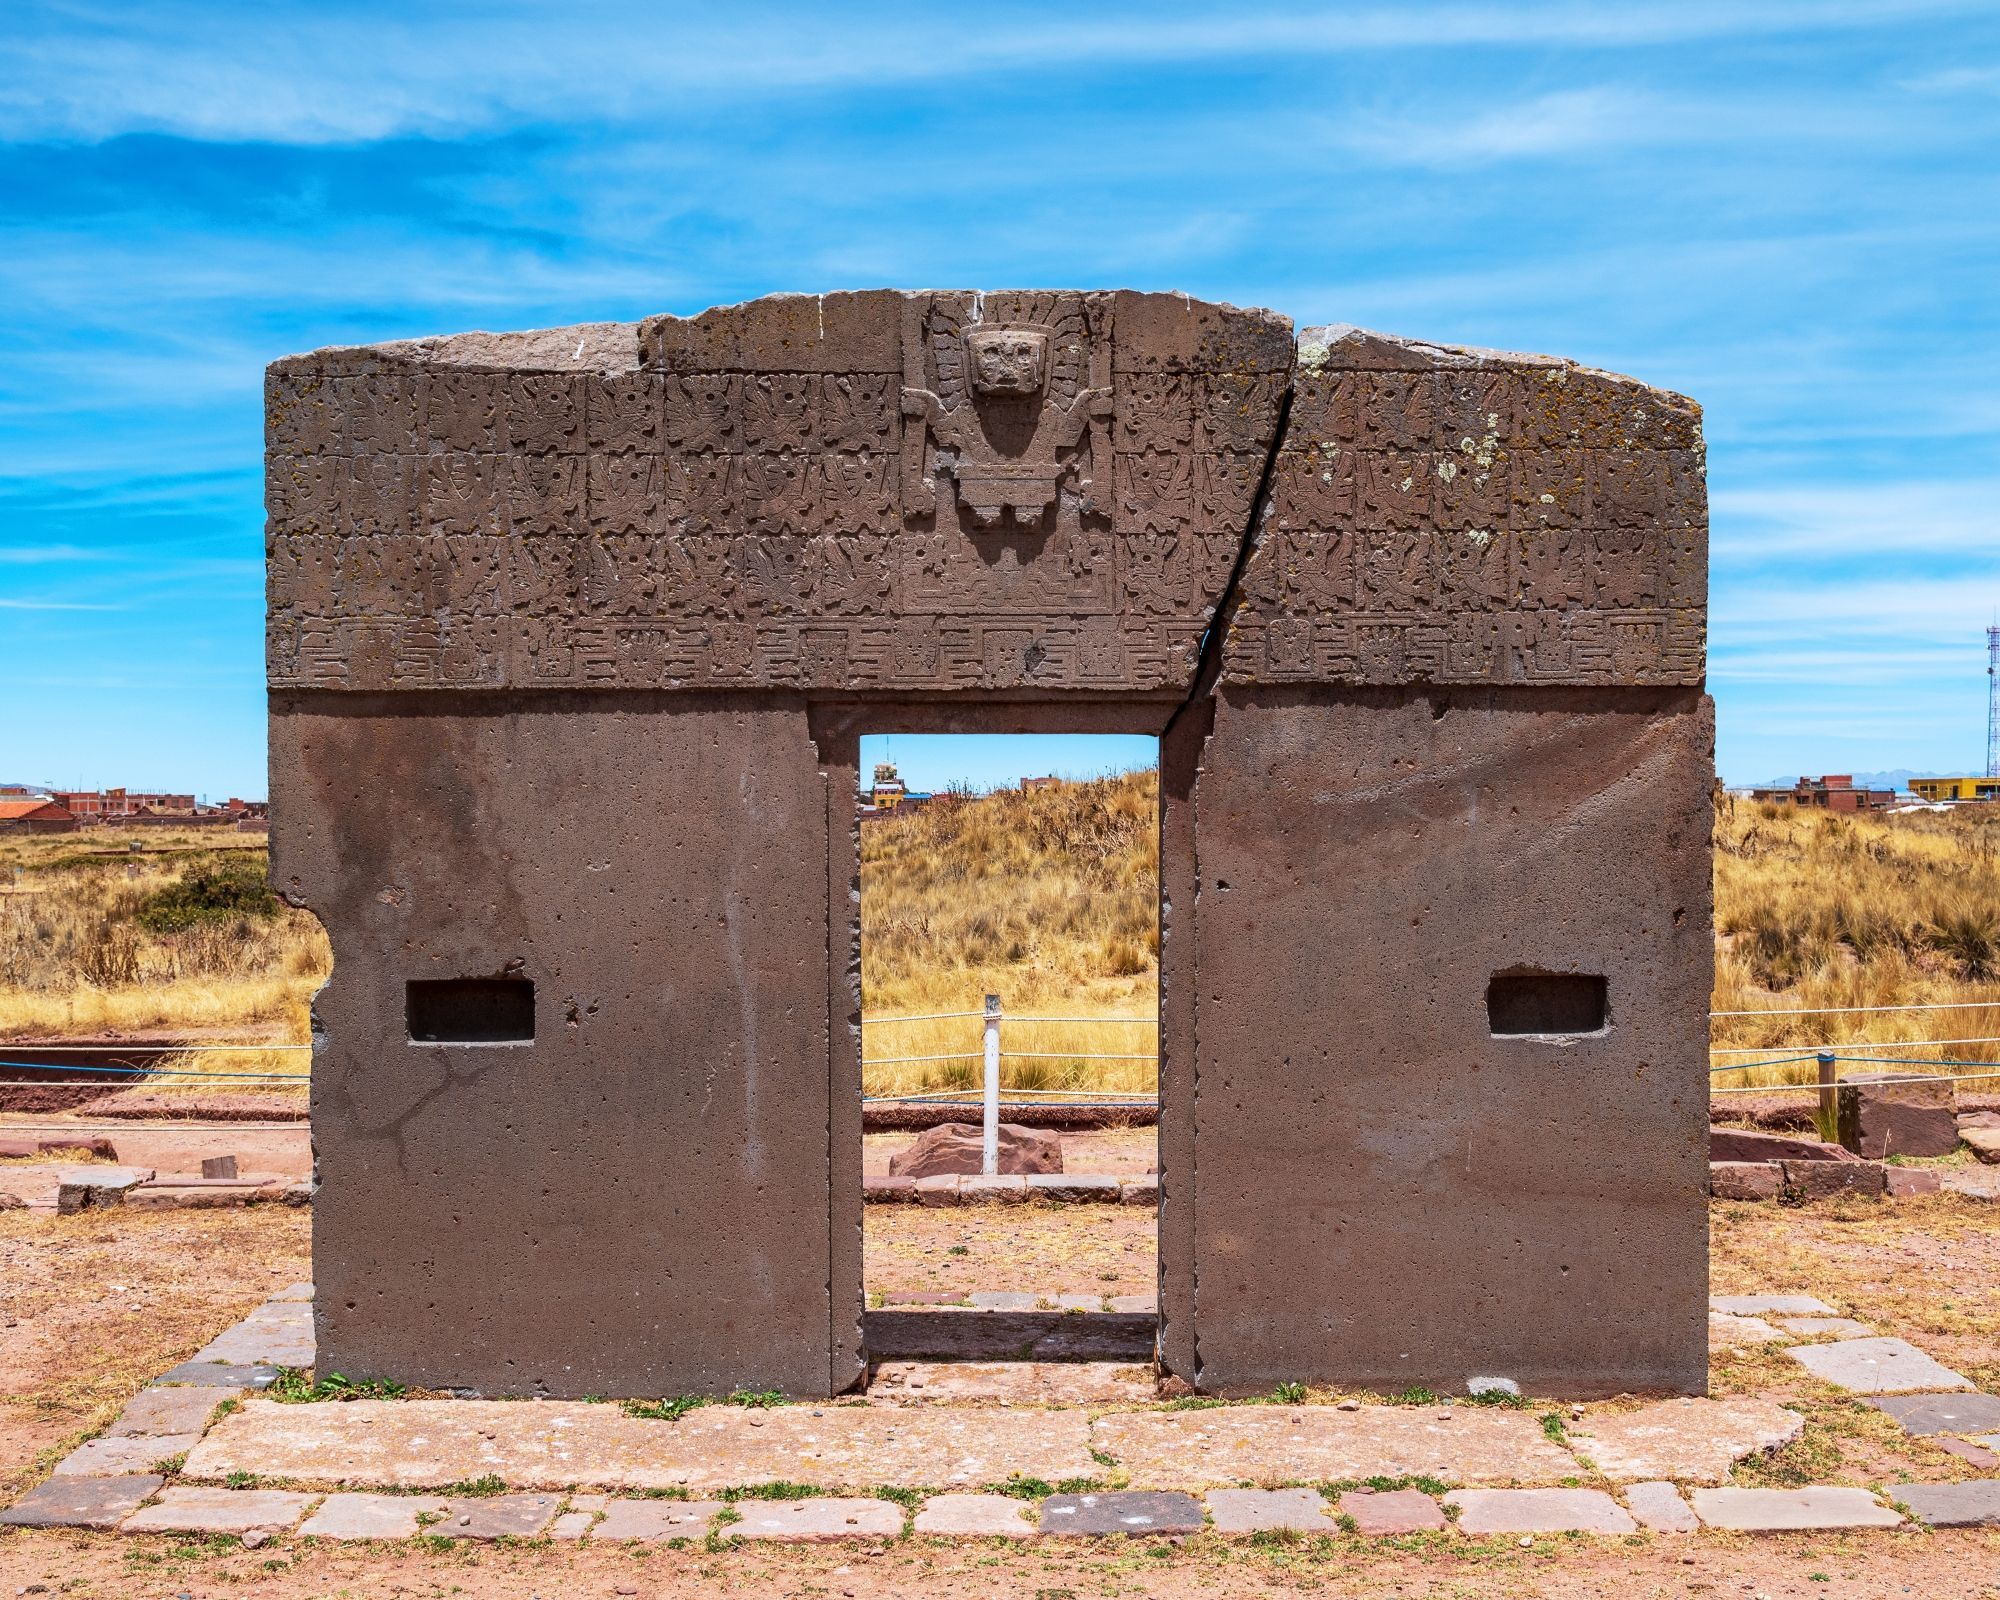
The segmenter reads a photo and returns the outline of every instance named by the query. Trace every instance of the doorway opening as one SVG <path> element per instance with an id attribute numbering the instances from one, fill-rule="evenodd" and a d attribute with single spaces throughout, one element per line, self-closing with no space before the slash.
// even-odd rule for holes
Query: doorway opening
<path id="1" fill-rule="evenodd" d="M 1138 734 L 862 734 L 857 751 L 864 1285 L 873 1387 L 962 1386 L 971 1368 L 938 1370 L 938 1363 L 1112 1363 L 1097 1379 L 1148 1386 L 1158 1309 L 1160 822 L 1158 739 Z"/>

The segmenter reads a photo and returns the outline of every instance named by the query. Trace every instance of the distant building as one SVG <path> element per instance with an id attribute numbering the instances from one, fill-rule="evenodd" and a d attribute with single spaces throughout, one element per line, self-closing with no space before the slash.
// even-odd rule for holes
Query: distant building
<path id="1" fill-rule="evenodd" d="M 860 798 L 859 813 L 864 820 L 917 809 L 931 802 L 931 794 L 910 791 L 905 787 L 894 764 L 885 762 L 876 764 L 873 776 L 873 788 Z"/>
<path id="2" fill-rule="evenodd" d="M 98 791 L 55 791 L 51 797 L 63 805 L 84 823 L 129 818 L 145 813 L 179 812 L 192 813 L 195 809 L 195 795 L 129 791 L 121 787 Z"/>
<path id="3" fill-rule="evenodd" d="M 1023 792 L 1060 787 L 1063 780 L 1057 776 L 1044 776 L 1040 777 L 1024 777 L 1019 784 Z"/>
<path id="4" fill-rule="evenodd" d="M 1751 792 L 1755 800 L 1826 809 L 1837 812 L 1854 812 L 1884 809 L 1895 803 L 1896 795 L 1893 789 L 1857 788 L 1849 774 L 1829 774 L 1818 778 L 1801 776 L 1791 787 L 1754 788 Z"/>
<path id="5" fill-rule="evenodd" d="M 76 815 L 59 802 L 36 797 L 18 798 L 0 798 L 0 834 L 41 833 L 67 833 L 75 831 L 80 824 Z"/>
<path id="6" fill-rule="evenodd" d="M 2000 778 L 1964 777 L 1913 778 L 1908 781 L 1911 793 L 1924 800 L 1935 803 L 2000 802 Z"/>

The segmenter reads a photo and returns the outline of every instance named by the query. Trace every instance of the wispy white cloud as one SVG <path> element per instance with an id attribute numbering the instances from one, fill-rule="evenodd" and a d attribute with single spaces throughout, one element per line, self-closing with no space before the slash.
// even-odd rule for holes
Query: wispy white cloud
<path id="1" fill-rule="evenodd" d="M 112 604 L 18 599 L 0 596 L 0 610 L 31 612 L 105 612 L 127 609 L 122 606 Z"/>
<path id="2" fill-rule="evenodd" d="M 1710 508 L 1717 558 L 1748 567 L 1771 561 L 1845 562 L 1856 556 L 1887 558 L 1958 554 L 1985 558 L 2000 566 L 2000 477 L 1822 485 L 1771 484 L 1711 489 Z"/>

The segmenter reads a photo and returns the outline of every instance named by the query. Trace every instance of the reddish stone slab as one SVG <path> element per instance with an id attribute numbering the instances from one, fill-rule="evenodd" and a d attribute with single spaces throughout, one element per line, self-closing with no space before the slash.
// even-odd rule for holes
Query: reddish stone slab
<path id="1" fill-rule="evenodd" d="M 1447 1505 L 1458 1507 L 1457 1526 L 1461 1532 L 1473 1535 L 1499 1533 L 1523 1534 L 1577 1532 L 1614 1534 L 1636 1531 L 1637 1525 L 1629 1514 L 1602 1491 L 1568 1488 L 1540 1489 L 1473 1489 L 1453 1491 L 1444 1498 Z"/>
<path id="2" fill-rule="evenodd" d="M 866 1538 L 895 1538 L 903 1532 L 904 1516 L 901 1506 L 881 1499 L 818 1498 L 792 1502 L 741 1500 L 734 1505 L 742 1520 L 727 1524 L 718 1530 L 727 1537 L 785 1542 L 814 1542 Z"/>
<path id="3" fill-rule="evenodd" d="M 1338 1527 L 1328 1513 L 1324 1498 L 1315 1490 L 1304 1488 L 1279 1489 L 1213 1489 L 1203 1496 L 1214 1531 L 1224 1534 L 1244 1534 L 1269 1531 L 1293 1531 L 1305 1533 L 1333 1533 Z"/>
<path id="4" fill-rule="evenodd" d="M 299 1528 L 301 1535 L 344 1541 L 411 1538 L 444 1516 L 450 1505 L 441 1497 L 363 1493 L 338 1493 L 327 1496 Z"/>
<path id="5" fill-rule="evenodd" d="M 916 1515 L 912 1530 L 917 1535 L 1027 1539 L 1037 1532 L 1028 1504 L 1012 1496 L 992 1494 L 948 1494 L 928 1498 Z"/>
<path id="6" fill-rule="evenodd" d="M 1958 1145 L 1954 1083 L 1911 1073 L 1873 1073 L 1843 1078 L 1836 1093 L 1836 1116 L 1840 1143 L 1864 1158 L 1878 1160 L 1893 1155 L 1932 1157 L 1952 1154 Z"/>
<path id="7" fill-rule="evenodd" d="M 1764 1163 L 1790 1160 L 1850 1163 L 1860 1159 L 1841 1145 L 1826 1143 L 1815 1138 L 1736 1128 L 1712 1127 L 1709 1136 L 1709 1156 L 1711 1163 Z"/>
<path id="8" fill-rule="evenodd" d="M 1723 1400 L 1685 1399 L 1648 1403 L 1630 1411 L 1591 1415 L 1569 1426 L 1575 1448 L 1612 1481 L 1672 1478 L 1684 1482 L 1723 1483 L 1737 1462 L 1752 1455 L 1774 1451 L 1798 1437 L 1805 1423 L 1801 1414 L 1770 1401 L 1748 1396 Z"/>
<path id="9" fill-rule="evenodd" d="M 707 1535 L 716 1515 L 723 1509 L 725 1502 L 612 1499 L 603 1508 L 603 1516 L 589 1532 L 593 1540 L 655 1542 L 678 1538 L 698 1538 Z"/>
<path id="10" fill-rule="evenodd" d="M 1744 1201 L 1776 1200 L 1782 1187 L 1783 1175 L 1781 1165 L 1774 1161 L 1732 1161 L 1711 1161 L 1710 1168 L 1710 1193 L 1714 1198 Z"/>
<path id="11" fill-rule="evenodd" d="M 1352 1490 L 1341 1496 L 1337 1507 L 1339 1515 L 1353 1519 L 1357 1532 L 1370 1535 L 1387 1535 L 1443 1530 L 1448 1524 L 1440 1505 L 1428 1495 L 1416 1489 L 1378 1491 Z"/>
<path id="12" fill-rule="evenodd" d="M 1785 1189 L 1808 1201 L 1846 1195 L 1879 1198 L 1887 1192 L 1886 1169 L 1878 1163 L 1857 1160 L 1845 1163 L 1808 1160 L 1782 1162 Z"/>

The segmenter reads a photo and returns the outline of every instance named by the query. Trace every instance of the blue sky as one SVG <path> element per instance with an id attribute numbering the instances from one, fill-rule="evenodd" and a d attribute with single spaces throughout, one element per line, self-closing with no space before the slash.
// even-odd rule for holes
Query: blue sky
<path id="1" fill-rule="evenodd" d="M 1707 406 L 1714 541 L 1711 681 L 1728 779 L 1830 769 L 1965 770 L 1983 754 L 1983 628 L 2000 605 L 2000 249 L 2000 15 L 1990 3 L 1516 4 L 1080 8 L 989 5 L 961 14 L 823 6 L 10 3 L 0 86 L 0 778 L 261 792 L 260 367 L 275 355 L 333 342 L 688 311 L 773 290 L 875 285 L 1133 284 L 1452 341 L 1559 352 L 1685 391 Z"/>

